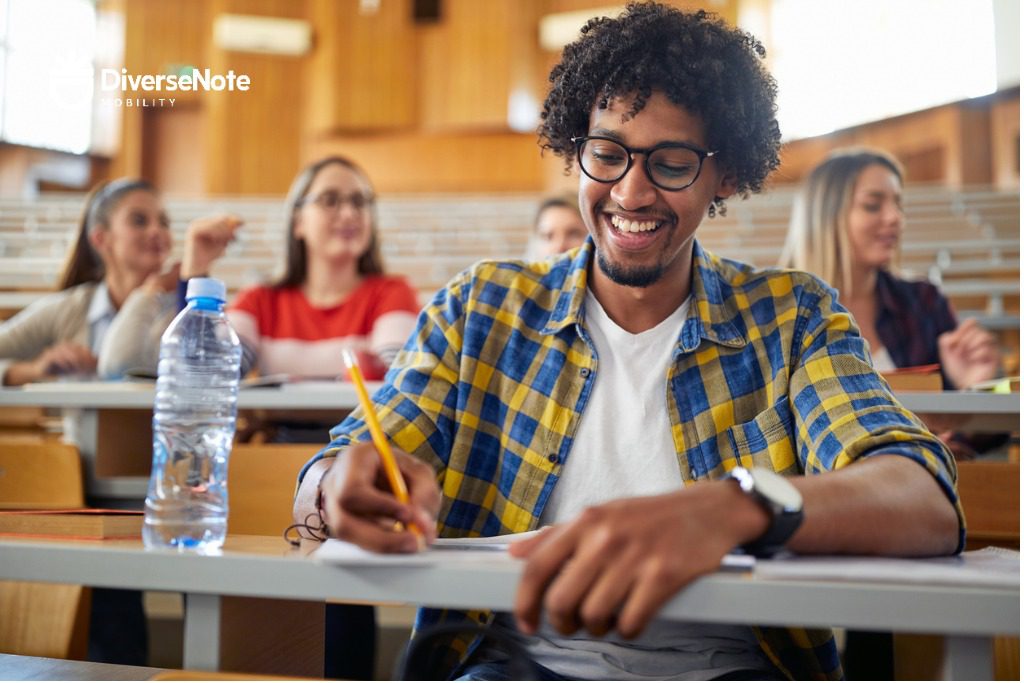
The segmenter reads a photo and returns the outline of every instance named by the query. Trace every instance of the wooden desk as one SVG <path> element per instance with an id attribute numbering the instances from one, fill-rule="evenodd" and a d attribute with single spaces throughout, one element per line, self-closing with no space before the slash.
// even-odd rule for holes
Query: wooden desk
<path id="1" fill-rule="evenodd" d="M 146 495 L 152 450 L 150 424 L 155 392 L 154 384 L 143 382 L 55 382 L 15 388 L 0 388 L 0 411 L 5 406 L 28 406 L 80 410 L 78 444 L 83 457 L 87 492 L 92 498 L 141 499 Z M 338 410 L 339 417 L 359 404 L 353 385 L 340 382 L 299 382 L 277 387 L 242 389 L 239 393 L 239 410 L 256 409 L 302 411 Z M 381 386 L 380 382 L 368 382 L 368 389 L 371 393 Z"/>
<path id="2" fill-rule="evenodd" d="M 316 601 L 331 599 L 342 601 L 395 602 L 457 608 L 510 609 L 523 564 L 506 557 L 448 567 L 381 567 L 347 568 L 315 564 L 305 556 L 313 546 L 295 551 L 278 537 L 230 537 L 219 555 L 203 556 L 165 551 L 145 551 L 140 542 L 77 543 L 3 539 L 0 543 L 0 579 L 82 583 L 87 585 L 182 592 L 186 594 L 184 668 L 217 670 L 221 596 L 251 596 Z M 938 634 L 945 638 L 945 673 L 953 679 L 985 679 L 991 677 L 991 635 L 1019 633 L 1019 587 L 957 587 L 922 584 L 883 584 L 860 581 L 808 580 L 773 580 L 746 573 L 718 573 L 701 578 L 671 600 L 661 613 L 664 617 L 702 622 L 770 625 L 839 626 L 872 630 Z"/>
<path id="3" fill-rule="evenodd" d="M 919 415 L 938 414 L 964 416 L 969 418 L 956 429 L 963 432 L 988 432 L 997 433 L 1018 431 L 1020 422 L 1020 393 L 1000 394 L 989 392 L 967 392 L 951 391 L 929 392 L 896 392 L 897 399 L 909 410 Z"/>
<path id="4" fill-rule="evenodd" d="M 150 383 L 116 382 L 70 382 L 32 385 L 28 388 L 0 388 L 0 406 L 26 406 L 82 409 L 79 444 L 85 463 L 86 489 L 91 496 L 115 498 L 143 498 L 146 491 L 151 449 L 146 432 L 154 399 L 154 385 Z M 1020 394 L 995 394 L 988 392 L 897 392 L 896 397 L 908 409 L 918 414 L 940 414 L 968 416 L 966 423 L 960 427 L 960 431 L 1014 432 L 1019 428 Z M 354 408 L 359 403 L 354 389 L 348 382 L 299 382 L 280 387 L 243 389 L 239 393 L 239 409 L 259 409 L 309 411 L 338 410 L 339 414 Z M 121 465 L 110 468 L 97 458 L 97 453 L 123 452 L 129 446 L 139 451 L 132 454 L 136 476 L 113 476 Z M 380 387 L 380 383 L 370 382 L 367 389 L 372 393 Z"/>

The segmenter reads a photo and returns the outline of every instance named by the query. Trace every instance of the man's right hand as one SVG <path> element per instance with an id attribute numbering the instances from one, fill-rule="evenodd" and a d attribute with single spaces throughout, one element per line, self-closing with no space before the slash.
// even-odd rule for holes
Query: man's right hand
<path id="1" fill-rule="evenodd" d="M 436 521 L 441 503 L 441 494 L 432 468 L 406 452 L 393 448 L 395 457 L 409 492 L 410 503 L 402 505 L 390 490 L 381 459 L 373 443 L 363 442 L 353 445 L 337 456 L 319 484 L 322 494 L 322 513 L 332 536 L 376 552 L 414 552 L 420 549 L 422 541 L 430 544 L 436 536 Z M 407 527 L 414 523 L 423 533 L 422 540 Z"/>

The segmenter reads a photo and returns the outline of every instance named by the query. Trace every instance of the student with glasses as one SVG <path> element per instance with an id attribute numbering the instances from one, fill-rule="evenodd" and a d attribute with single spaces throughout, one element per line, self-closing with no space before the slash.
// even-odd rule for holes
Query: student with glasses
<path id="1" fill-rule="evenodd" d="M 244 290 L 228 308 L 229 317 L 244 346 L 243 371 L 254 368 L 262 375 L 282 373 L 307 378 L 329 378 L 348 377 L 340 354 L 343 347 L 357 351 L 365 377 L 380 380 L 413 329 L 419 309 L 417 294 L 404 277 L 385 275 L 381 254 L 374 191 L 365 173 L 349 159 L 332 155 L 309 165 L 296 176 L 286 200 L 288 215 L 284 274 L 273 284 Z"/>
<path id="2" fill-rule="evenodd" d="M 347 378 L 340 352 L 342 348 L 355 349 L 366 379 L 379 380 L 412 331 L 419 310 L 417 293 L 403 277 L 386 275 L 381 258 L 374 192 L 366 175 L 357 165 L 344 157 L 330 156 L 307 166 L 295 177 L 286 200 L 285 262 L 282 275 L 273 283 L 244 289 L 228 307 L 228 315 L 243 344 L 242 375 L 254 370 L 261 375 L 284 374 L 297 378 Z M 212 239 L 187 241 L 183 262 L 190 276 L 205 276 L 223 252 L 229 235 L 218 241 Z M 156 371 L 159 342 L 122 356 L 121 365 Z M 163 311 L 164 327 L 176 311 Z M 180 296 L 177 309 L 185 304 Z"/>
<path id="3" fill-rule="evenodd" d="M 243 345 L 243 375 L 253 369 L 261 375 L 284 373 L 295 378 L 348 379 L 341 352 L 346 347 L 355 350 L 365 377 L 379 381 L 414 328 L 419 307 L 417 294 L 404 277 L 385 274 L 381 253 L 374 192 L 367 176 L 352 160 L 332 155 L 307 166 L 295 177 L 286 200 L 285 266 L 283 275 L 273 284 L 243 290 L 228 307 L 228 316 Z M 325 633 L 325 677 L 372 680 L 374 674 L 376 626 L 373 606 L 327 605 Z M 338 417 L 332 413 L 329 418 L 297 420 L 270 417 L 260 425 L 272 442 L 321 443 Z"/>
<path id="4" fill-rule="evenodd" d="M 782 551 L 919 556 L 953 553 L 964 544 L 964 528 L 951 453 L 893 395 L 871 366 L 865 345 L 829 287 L 806 272 L 758 269 L 705 252 L 695 237 L 700 223 L 730 196 L 759 191 L 778 162 L 780 135 L 774 114 L 775 83 L 760 64 L 763 49 L 756 39 L 703 11 L 690 13 L 652 2 L 630 4 L 620 17 L 591 19 L 552 71 L 540 129 L 541 144 L 581 168 L 579 201 L 590 235 L 583 247 L 556 260 L 478 263 L 453 279 L 423 310 L 413 337 L 376 396 L 376 411 L 408 484 L 409 504 L 392 497 L 358 409 L 333 431 L 334 441 L 303 470 L 295 504 L 296 521 L 320 514 L 329 533 L 377 552 L 416 552 L 421 538 L 393 521 L 413 522 L 427 537 L 496 536 L 552 526 L 510 550 L 526 561 L 511 614 L 425 609 L 417 624 L 488 624 L 521 640 L 544 680 L 838 679 L 842 674 L 831 630 L 659 621 L 658 610 L 688 583 L 718 568 L 724 555 L 738 546 L 763 557 Z M 476 681 L 509 678 L 508 655 L 485 644 L 475 629 L 433 653 L 438 675 Z"/>

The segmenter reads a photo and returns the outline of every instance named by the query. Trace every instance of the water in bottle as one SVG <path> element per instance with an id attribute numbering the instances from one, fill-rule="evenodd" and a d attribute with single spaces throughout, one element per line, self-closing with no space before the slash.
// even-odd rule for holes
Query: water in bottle
<path id="1" fill-rule="evenodd" d="M 173 548 L 203 552 L 220 548 L 225 538 L 228 506 L 227 485 L 227 466 L 235 429 L 241 353 L 239 340 L 224 314 L 225 286 L 220 280 L 195 277 L 188 282 L 186 308 L 178 314 L 162 336 L 153 422 L 153 464 L 145 506 L 144 541 L 147 548 Z"/>

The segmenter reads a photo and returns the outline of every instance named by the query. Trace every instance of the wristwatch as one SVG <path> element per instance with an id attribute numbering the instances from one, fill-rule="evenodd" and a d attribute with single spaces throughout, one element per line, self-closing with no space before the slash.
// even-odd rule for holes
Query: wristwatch
<path id="1" fill-rule="evenodd" d="M 783 550 L 786 543 L 798 529 L 803 519 L 803 503 L 801 494 L 793 484 L 784 477 L 768 469 L 756 467 L 749 469 L 742 467 L 734 467 L 725 474 L 723 479 L 731 479 L 737 482 L 742 491 L 765 509 L 772 518 L 767 530 L 758 538 L 745 544 L 740 548 L 745 552 L 758 558 L 769 558 Z"/>

